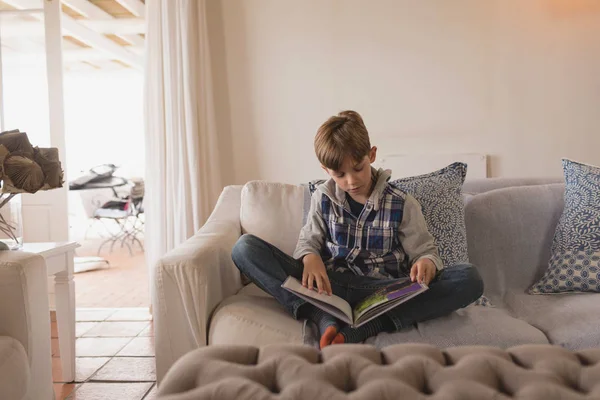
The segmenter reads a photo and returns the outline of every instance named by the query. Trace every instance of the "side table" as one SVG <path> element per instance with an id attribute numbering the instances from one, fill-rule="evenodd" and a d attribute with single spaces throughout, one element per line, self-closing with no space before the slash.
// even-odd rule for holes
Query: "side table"
<path id="1" fill-rule="evenodd" d="M 49 242 L 45 243 L 25 243 L 19 251 L 39 254 L 46 260 L 47 276 L 54 276 L 57 322 L 61 363 L 64 382 L 72 382 L 75 378 L 75 342 L 76 338 L 75 327 L 75 285 L 73 279 L 75 249 L 80 245 L 75 242 L 64 242 L 60 243 Z"/>

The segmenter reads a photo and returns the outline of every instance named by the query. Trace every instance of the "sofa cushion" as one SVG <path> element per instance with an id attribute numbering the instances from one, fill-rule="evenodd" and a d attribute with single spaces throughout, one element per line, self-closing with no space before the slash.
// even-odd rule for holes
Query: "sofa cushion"
<path id="1" fill-rule="evenodd" d="M 28 357 L 21 343 L 12 337 L 4 336 L 0 336 L 0 397 L 3 399 L 13 399 L 18 400 L 24 398 L 28 389 L 30 378 L 30 373 Z"/>
<path id="2" fill-rule="evenodd" d="M 466 231 L 464 219 L 464 203 L 461 190 L 467 171 L 466 164 L 458 162 L 437 171 L 423 175 L 395 180 L 390 183 L 411 195 L 420 203 L 428 228 L 436 243 L 441 258 L 445 266 L 469 262 L 467 248 Z"/>
<path id="3" fill-rule="evenodd" d="M 440 347 L 445 347 L 465 345 L 487 345 L 505 348 L 516 345 L 536 343 L 543 344 L 549 343 L 546 336 L 538 329 L 523 321 L 513 317 L 504 309 L 496 308 L 470 306 L 452 313 L 447 316 L 428 321 L 418 323 L 415 327 L 392 333 L 382 333 L 375 337 L 369 338 L 365 343 L 374 345 L 379 348 L 395 344 L 412 342 L 419 343 L 428 343 Z"/>
<path id="4" fill-rule="evenodd" d="M 288 255 L 292 255 L 297 243 L 302 226 L 303 216 L 303 205 L 305 189 L 300 186 L 280 183 L 273 183 L 261 181 L 250 181 L 243 187 L 241 197 L 240 220 L 242 233 L 250 233 L 274 245 Z"/>
<path id="5" fill-rule="evenodd" d="M 506 298 L 506 303 L 512 314 L 544 332 L 551 343 L 574 350 L 600 347 L 600 293 L 568 293 L 550 296 L 534 296 L 523 293 L 511 293 Z"/>
<path id="6" fill-rule="evenodd" d="M 249 284 L 243 288 L 235 295 L 224 300 L 214 312 L 210 322 L 208 343 L 211 345 L 216 344 L 245 344 L 264 345 L 274 343 L 292 343 L 305 344 L 305 321 L 295 321 L 274 298 L 260 289 L 254 284 Z"/>
<path id="7" fill-rule="evenodd" d="M 524 293 L 529 286 L 542 276 L 547 267 L 553 235 L 563 208 L 563 196 L 564 186 L 560 184 L 514 187 L 495 190 L 475 196 L 465 205 L 465 216 L 469 249 L 469 256 L 472 263 L 476 265 L 484 282 L 485 293 L 495 305 L 501 307 L 506 294 L 513 291 Z"/>
<path id="8" fill-rule="evenodd" d="M 549 262 L 549 266 L 542 279 L 531 287 L 530 293 L 535 294 L 569 292 L 600 292 L 600 168 L 563 159 L 563 165 L 565 180 L 565 206 L 556 230 L 552 245 L 552 254 Z"/>

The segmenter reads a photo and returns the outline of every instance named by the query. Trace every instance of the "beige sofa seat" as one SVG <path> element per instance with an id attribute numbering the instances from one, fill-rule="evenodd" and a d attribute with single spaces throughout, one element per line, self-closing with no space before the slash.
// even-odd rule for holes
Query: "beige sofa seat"
<path id="1" fill-rule="evenodd" d="M 191 352 L 176 362 L 166 376 L 158 391 L 158 399 L 171 400 L 229 400 L 322 399 L 333 400 L 352 399 L 411 400 L 415 399 L 450 400 L 507 400 L 512 398 L 550 400 L 600 399 L 600 349 L 582 350 L 575 353 L 553 345 L 524 345 L 503 350 L 485 346 L 470 346 L 441 349 L 425 344 L 404 344 L 391 346 L 380 350 L 368 345 L 332 345 L 320 351 L 310 346 L 272 345 L 259 348 L 252 346 L 211 346 Z"/>
<path id="2" fill-rule="evenodd" d="M 209 335 L 209 344 L 225 345 L 230 344 L 238 344 L 241 337 L 258 346 L 274 343 L 304 344 L 304 336 L 305 323 L 291 319 L 282 306 L 271 296 L 253 284 L 249 284 L 236 294 L 223 301 L 216 310 L 211 319 Z"/>

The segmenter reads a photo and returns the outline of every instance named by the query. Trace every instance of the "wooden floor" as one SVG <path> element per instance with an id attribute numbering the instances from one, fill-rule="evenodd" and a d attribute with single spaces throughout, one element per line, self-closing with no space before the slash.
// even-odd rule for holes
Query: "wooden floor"
<path id="1" fill-rule="evenodd" d="M 109 252 L 109 246 L 104 247 L 99 255 L 109 261 L 108 268 L 85 272 L 76 273 L 74 277 L 75 282 L 76 304 L 77 308 L 106 308 L 129 307 L 146 307 L 150 305 L 148 274 L 144 253 L 139 247 L 135 247 L 132 256 L 127 248 L 121 248 L 116 244 L 113 253 Z M 80 240 L 81 247 L 76 250 L 76 257 L 97 256 L 99 247 L 103 239 L 96 238 L 88 240 Z"/>

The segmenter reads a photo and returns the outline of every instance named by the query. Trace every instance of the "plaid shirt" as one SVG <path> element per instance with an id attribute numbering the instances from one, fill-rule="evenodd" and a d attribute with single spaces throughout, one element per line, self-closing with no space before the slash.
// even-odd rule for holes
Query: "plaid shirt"
<path id="1" fill-rule="evenodd" d="M 431 259 L 439 270 L 442 266 L 433 239 L 427 230 L 420 206 L 416 200 L 399 189 L 387 183 L 391 175 L 390 171 L 373 170 L 374 188 L 361 213 L 357 216 L 353 215 L 344 192 L 331 180 L 317 186 L 311 200 L 311 209 L 306 224 L 302 230 L 294 257 L 299 258 L 310 253 L 320 254 L 328 270 L 342 272 L 349 270 L 358 275 L 370 276 L 383 279 L 407 275 L 411 264 L 419 258 L 424 257 Z"/>

